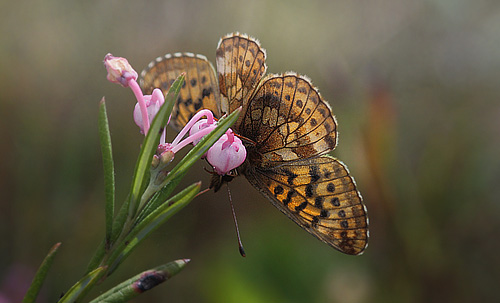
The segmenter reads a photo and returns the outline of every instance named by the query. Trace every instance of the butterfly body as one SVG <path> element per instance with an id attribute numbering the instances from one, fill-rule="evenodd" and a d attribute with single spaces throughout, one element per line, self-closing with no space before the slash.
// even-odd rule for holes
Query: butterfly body
<path id="1" fill-rule="evenodd" d="M 186 72 L 186 80 L 172 114 L 173 128 L 180 129 L 200 108 L 209 108 L 219 117 L 242 106 L 242 113 L 232 128 L 244 143 L 247 150 L 246 160 L 234 173 L 223 176 L 213 175 L 211 185 L 217 191 L 224 182 L 229 182 L 237 175 L 244 175 L 249 182 L 276 207 L 288 217 L 311 234 L 339 251 L 349 254 L 361 254 L 367 246 L 368 234 L 368 220 L 363 202 L 354 180 L 343 163 L 327 154 L 335 148 L 337 143 L 337 122 L 330 108 L 307 77 L 293 73 L 264 75 L 267 69 L 265 62 L 266 52 L 255 39 L 236 33 L 222 38 L 216 50 L 217 74 L 206 58 L 188 53 L 169 55 L 152 62 L 142 74 L 143 78 L 142 85 L 147 94 L 157 87 L 166 91 L 175 78 L 182 72 Z"/>

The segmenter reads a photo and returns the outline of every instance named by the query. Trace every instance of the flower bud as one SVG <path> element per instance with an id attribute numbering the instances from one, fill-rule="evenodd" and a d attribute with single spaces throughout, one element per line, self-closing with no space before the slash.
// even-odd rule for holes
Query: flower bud
<path id="1" fill-rule="evenodd" d="M 111 82 L 120 84 L 124 87 L 128 87 L 130 79 L 137 80 L 138 76 L 137 72 L 132 68 L 127 59 L 120 57 L 115 57 L 109 53 L 104 57 L 104 64 L 106 68 L 108 73 L 106 78 Z"/>
<path id="2" fill-rule="evenodd" d="M 246 150 L 241 140 L 234 136 L 233 132 L 229 130 L 211 147 L 207 153 L 207 159 L 209 163 L 213 166 L 216 172 L 220 175 L 224 175 L 230 171 L 240 166 L 244 161 L 246 157 Z"/>

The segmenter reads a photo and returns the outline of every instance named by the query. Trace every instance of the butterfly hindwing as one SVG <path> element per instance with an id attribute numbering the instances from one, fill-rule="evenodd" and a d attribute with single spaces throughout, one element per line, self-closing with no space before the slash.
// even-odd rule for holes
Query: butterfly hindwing
<path id="1" fill-rule="evenodd" d="M 277 167 L 268 169 L 264 168 L 252 167 L 243 172 L 251 184 L 265 196 L 281 211 L 296 223 L 317 238 L 344 253 L 356 255 L 362 253 L 367 246 L 368 232 L 368 221 L 361 196 L 357 190 L 354 180 L 343 163 L 330 156 L 321 156 L 294 161 Z"/>
<path id="2" fill-rule="evenodd" d="M 307 78 L 293 74 L 272 75 L 265 78 L 253 98 L 249 101 L 248 108 L 244 113 L 238 132 L 241 136 L 249 138 L 255 142 L 258 155 L 255 161 L 260 162 L 255 164 L 270 167 L 280 163 L 323 154 L 334 149 L 337 141 L 337 123 L 329 107 L 322 99 L 320 95 Z"/>
<path id="3" fill-rule="evenodd" d="M 265 63 L 265 59 L 266 55 L 265 51 L 256 40 L 251 38 L 246 35 L 236 33 L 227 36 L 221 39 L 216 51 L 216 61 L 217 71 L 221 96 L 221 105 L 223 113 L 230 113 L 240 106 L 245 107 L 247 102 L 253 93 L 265 73 L 267 67 Z"/>
<path id="4" fill-rule="evenodd" d="M 179 131 L 197 111 L 204 108 L 212 111 L 216 117 L 220 117 L 221 113 L 220 108 L 220 95 L 214 69 L 211 63 L 203 55 L 195 55 L 191 53 L 176 53 L 176 54 L 158 58 L 149 65 L 147 69 L 142 72 L 142 77 L 141 86 L 145 94 L 151 94 L 154 88 L 160 88 L 165 95 L 171 85 L 182 72 L 186 73 L 184 82 L 173 110 L 170 124 L 175 129 Z"/>

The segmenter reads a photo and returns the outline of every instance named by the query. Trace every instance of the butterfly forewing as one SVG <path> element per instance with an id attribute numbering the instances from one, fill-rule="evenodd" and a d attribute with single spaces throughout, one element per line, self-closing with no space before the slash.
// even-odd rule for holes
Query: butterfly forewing
<path id="1" fill-rule="evenodd" d="M 239 34 L 232 34 L 221 39 L 216 51 L 216 64 L 220 90 L 222 97 L 221 104 L 223 113 L 229 113 L 241 106 L 245 107 L 247 102 L 255 90 L 266 70 L 265 57 L 266 57 L 265 50 L 261 48 L 259 43 L 255 40 L 245 35 Z"/>
<path id="2" fill-rule="evenodd" d="M 189 53 L 177 53 L 173 55 L 168 54 L 164 57 L 160 57 L 151 63 L 146 70 L 142 72 L 142 77 L 141 86 L 145 94 L 151 94 L 154 88 L 160 88 L 165 95 L 171 85 L 180 74 L 186 72 L 185 81 L 182 87 L 177 101 L 172 111 L 171 124 L 178 132 L 197 111 L 204 108 L 212 111 L 216 117 L 220 117 L 220 96 L 214 69 L 211 63 L 203 55 L 196 55 Z"/>
<path id="3" fill-rule="evenodd" d="M 266 78 L 249 103 L 238 132 L 241 136 L 249 138 L 256 142 L 256 147 L 259 157 L 260 165 L 267 166 L 274 166 L 283 162 L 316 156 L 325 153 L 334 149 L 337 141 L 336 121 L 329 107 L 322 99 L 319 93 L 305 77 L 292 74 L 278 76 L 273 75 Z"/>
<path id="4" fill-rule="evenodd" d="M 255 187 L 265 196 L 281 211 L 300 226 L 319 239 L 344 253 L 357 255 L 363 252 L 367 245 L 368 233 L 366 211 L 359 193 L 356 188 L 355 182 L 344 165 L 336 159 L 329 156 L 320 156 L 291 162 L 274 168 L 268 168 L 250 167 L 243 172 L 251 184 Z"/>

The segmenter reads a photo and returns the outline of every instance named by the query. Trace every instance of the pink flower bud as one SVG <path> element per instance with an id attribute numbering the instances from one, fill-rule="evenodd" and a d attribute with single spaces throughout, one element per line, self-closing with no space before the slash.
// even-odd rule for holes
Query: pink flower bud
<path id="1" fill-rule="evenodd" d="M 129 87 L 129 81 L 133 80 L 137 80 L 138 76 L 137 72 L 134 70 L 125 58 L 118 57 L 114 57 L 112 54 L 108 53 L 104 59 L 104 64 L 106 68 L 108 73 L 106 78 L 111 82 L 120 84 L 124 87 Z"/>
<path id="2" fill-rule="evenodd" d="M 246 157 L 246 150 L 241 140 L 237 137 L 235 137 L 232 131 L 228 130 L 209 150 L 207 153 L 207 159 L 209 163 L 213 166 L 216 172 L 220 175 L 224 175 L 230 171 L 240 166 L 244 161 Z"/>

